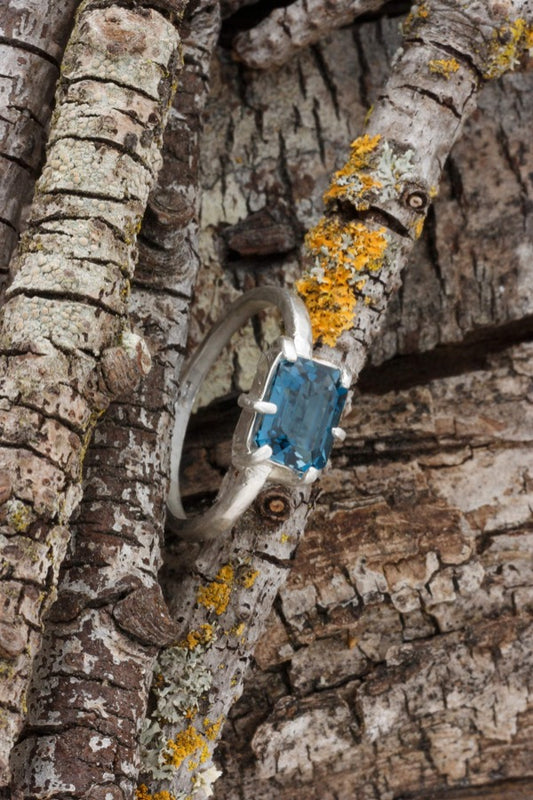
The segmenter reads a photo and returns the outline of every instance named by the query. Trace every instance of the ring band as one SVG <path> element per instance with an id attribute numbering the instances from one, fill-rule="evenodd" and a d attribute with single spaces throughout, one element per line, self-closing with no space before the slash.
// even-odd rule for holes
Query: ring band
<path id="1" fill-rule="evenodd" d="M 260 287 L 245 293 L 228 308 L 227 315 L 213 327 L 189 362 L 181 376 L 171 445 L 170 486 L 167 502 L 167 527 L 182 538 L 192 540 L 209 540 L 230 529 L 254 500 L 267 481 L 293 486 L 314 482 L 325 464 L 334 438 L 344 439 L 343 431 L 337 427 L 350 383 L 350 375 L 338 366 L 312 357 L 312 334 L 309 316 L 302 300 L 287 290 L 276 287 Z M 179 471 L 186 429 L 196 396 L 209 371 L 232 336 L 250 318 L 268 306 L 276 306 L 281 314 L 285 332 L 260 359 L 250 393 L 238 397 L 242 412 L 233 436 L 232 465 L 224 477 L 217 498 L 208 510 L 195 516 L 186 516 L 181 501 Z"/>

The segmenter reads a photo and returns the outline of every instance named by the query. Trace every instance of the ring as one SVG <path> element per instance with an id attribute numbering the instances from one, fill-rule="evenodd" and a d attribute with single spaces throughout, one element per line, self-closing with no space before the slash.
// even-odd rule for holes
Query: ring
<path id="1" fill-rule="evenodd" d="M 344 432 L 338 425 L 352 377 L 346 369 L 322 359 L 313 359 L 311 324 L 307 310 L 302 300 L 287 290 L 275 287 L 260 287 L 245 293 L 229 307 L 226 315 L 213 327 L 187 365 L 182 375 L 176 404 L 170 463 L 170 486 L 167 502 L 167 528 L 184 539 L 202 541 L 211 539 L 230 529 L 252 503 L 267 482 L 291 486 L 311 483 L 318 478 L 328 459 L 334 439 L 344 440 Z M 260 358 L 250 392 L 237 398 L 242 411 L 233 436 L 232 465 L 224 477 L 217 497 L 209 510 L 194 516 L 187 516 L 181 501 L 179 471 L 185 434 L 195 398 L 209 371 L 232 336 L 249 318 L 268 306 L 276 306 L 282 315 L 284 333 Z"/>

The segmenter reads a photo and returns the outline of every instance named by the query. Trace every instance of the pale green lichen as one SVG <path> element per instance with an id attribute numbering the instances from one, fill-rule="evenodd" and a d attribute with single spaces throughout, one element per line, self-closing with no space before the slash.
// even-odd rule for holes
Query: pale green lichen
<path id="1" fill-rule="evenodd" d="M 6 523 L 11 530 L 21 533 L 26 532 L 36 517 L 32 508 L 19 499 L 13 498 L 7 501 L 4 507 L 6 514 Z"/>
<path id="2" fill-rule="evenodd" d="M 176 759 L 169 758 L 169 744 L 168 726 L 187 723 L 185 730 L 190 729 L 190 722 L 201 701 L 212 685 L 212 674 L 204 665 L 203 659 L 207 646 L 197 645 L 193 650 L 182 646 L 171 647 L 162 652 L 154 666 L 155 678 L 152 690 L 156 703 L 151 719 L 146 721 L 141 737 L 141 757 L 144 771 L 152 774 L 154 778 L 169 778 L 177 768 Z"/>
<path id="3" fill-rule="evenodd" d="M 519 66 L 521 56 L 527 51 L 531 55 L 533 48 L 533 27 L 529 26 L 523 18 L 507 22 L 494 31 L 492 38 L 489 44 L 487 57 L 482 76 L 486 79 L 495 79 Z"/>

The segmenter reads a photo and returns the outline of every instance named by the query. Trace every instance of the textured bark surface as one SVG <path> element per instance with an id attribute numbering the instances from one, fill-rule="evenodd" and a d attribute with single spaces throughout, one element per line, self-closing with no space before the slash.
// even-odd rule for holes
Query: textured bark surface
<path id="1" fill-rule="evenodd" d="M 236 58 L 243 61 L 247 66 L 258 69 L 266 69 L 283 64 L 301 49 L 315 43 L 336 29 L 347 25 L 359 16 L 375 11 L 383 5 L 386 0 L 336 0 L 332 2 L 325 0 L 296 0 L 285 7 L 276 9 L 264 20 L 250 30 L 240 34 L 235 38 L 233 51 Z"/>
<path id="2" fill-rule="evenodd" d="M 403 290 L 388 309 L 388 325 L 373 347 L 374 369 L 367 372 L 348 419 L 351 436 L 315 495 L 310 534 L 296 551 L 307 513 L 306 497 L 269 488 L 229 538 L 204 548 L 171 542 L 165 580 L 177 627 L 171 623 L 155 586 L 165 467 L 164 442 L 172 367 L 183 346 L 183 311 L 195 265 L 194 178 L 197 128 L 190 118 L 206 86 L 192 68 L 189 109 L 172 116 L 171 159 L 145 221 L 137 310 L 156 355 L 156 380 L 128 404 L 116 405 L 91 455 L 87 500 L 38 673 L 31 705 L 31 722 L 17 756 L 17 797 L 130 797 L 136 777 L 135 748 L 155 646 L 176 638 L 156 667 L 151 726 L 146 733 L 144 800 L 161 788 L 170 789 L 175 798 L 209 796 L 217 773 L 210 760 L 226 716 L 231 716 L 222 753 L 226 776 L 215 789 L 219 797 L 422 798 L 527 797 L 529 782 L 531 563 L 525 548 L 530 531 L 530 356 L 531 280 L 525 273 L 530 253 L 530 108 L 519 99 L 531 78 L 518 75 L 486 90 L 443 179 L 442 192 L 414 254 Z M 220 58 L 204 141 L 203 263 L 192 340 L 240 289 L 265 282 L 291 283 L 301 268 L 296 246 L 321 212 L 321 194 L 383 84 L 399 39 L 397 20 L 341 31 L 272 74 L 256 75 Z M 458 42 L 458 70 L 428 69 L 444 60 L 441 3 L 428 24 L 425 3 L 414 7 L 408 46 L 370 123 L 395 147 L 412 148 L 416 157 L 407 192 L 374 197 L 366 223 L 389 226 L 400 259 L 371 282 L 375 313 L 363 307 L 355 339 L 344 333 L 340 348 L 358 370 L 425 212 L 417 202 L 435 186 L 446 150 L 458 130 L 457 102 L 466 104 L 481 72 L 492 69 L 490 45 L 518 5 L 489 4 L 494 26 L 483 28 L 477 66 L 462 61 L 469 42 Z M 214 490 L 230 453 L 226 434 L 234 423 L 217 409 L 201 426 L 199 447 L 186 464 L 193 497 Z M 207 387 L 214 396 L 246 386 L 255 357 L 254 341 L 271 337 L 276 325 L 269 316 L 242 336 Z M 231 711 L 253 649 L 257 666 L 242 701 Z M 189 56 L 202 73 L 209 45 L 205 38 Z M 272 602 L 275 607 L 267 633 L 259 640 Z M 275 602 L 276 593 L 294 564 L 297 568 Z M 120 385 L 116 362 L 106 382 Z M 170 773 L 154 780 L 146 766 L 158 769 Z M 1 497 L 10 495 L 9 481 L 1 481 Z M 416 193 L 417 205 L 403 202 Z"/>
<path id="3" fill-rule="evenodd" d="M 94 423 L 116 395 L 132 389 L 150 367 L 150 355 L 141 338 L 128 330 L 127 307 L 137 228 L 160 165 L 161 137 L 179 63 L 177 28 L 165 17 L 154 9 L 84 3 L 65 55 L 45 166 L 38 182 L 27 232 L 23 235 L 2 314 L 0 338 L 2 357 L 1 391 L 2 399 L 0 464 L 7 486 L 2 519 L 2 579 L 0 588 L 4 614 L 0 628 L 1 686 L 1 782 L 7 780 L 7 758 L 11 744 L 19 732 L 32 660 L 40 645 L 42 617 L 54 599 L 57 574 L 69 540 L 68 521 L 81 496 L 81 466 Z"/>
<path id="4" fill-rule="evenodd" d="M 46 131 L 50 118 L 53 95 L 65 44 L 73 23 L 74 12 L 79 0 L 31 0 L 22 5 L 14 0 L 4 0 L 0 17 L 0 246 L 0 276 L 4 284 L 11 255 L 15 247 L 20 229 L 20 217 L 25 206 L 30 202 L 35 180 L 42 165 Z"/>
<path id="5" fill-rule="evenodd" d="M 73 544 L 60 578 L 57 601 L 49 616 L 42 652 L 38 658 L 28 702 L 28 722 L 13 756 L 13 798 L 92 797 L 132 798 L 137 782 L 139 737 L 145 713 L 154 657 L 158 649 L 176 638 L 176 626 L 169 617 L 157 581 L 165 509 L 167 456 L 176 368 L 185 344 L 188 305 L 197 266 L 196 254 L 198 146 L 202 109 L 207 93 L 210 56 L 218 33 L 218 7 L 194 3 L 180 28 L 184 65 L 179 77 L 179 87 L 165 133 L 162 173 L 151 197 L 140 235 L 140 254 L 131 299 L 135 326 L 144 335 L 153 357 L 153 370 L 133 396 L 121 403 L 114 402 L 96 432 L 85 462 L 84 499 L 73 529 Z"/>
<path id="6" fill-rule="evenodd" d="M 216 786 L 216 797 L 398 798 L 403 797 L 527 797 L 531 790 L 529 763 L 531 662 L 526 652 L 531 604 L 530 503 L 529 345 L 505 346 L 530 337 L 531 279 L 527 272 L 531 247 L 530 106 L 520 100 L 531 88 L 531 75 L 515 75 L 486 87 L 446 167 L 438 199 L 413 252 L 401 292 L 389 305 L 385 329 L 372 346 L 373 367 L 362 376 L 365 393 L 354 398 L 349 442 L 334 460 L 335 471 L 321 481 L 309 535 L 301 543 L 287 586 L 280 592 L 269 626 L 255 650 L 256 666 L 244 695 L 230 714 L 218 764 L 227 773 Z M 298 255 L 290 247 L 321 213 L 321 196 L 331 171 L 342 164 L 347 142 L 360 131 L 366 111 L 379 94 L 399 39 L 396 19 L 339 32 L 273 74 L 240 73 L 229 61 L 221 63 L 221 92 L 211 104 L 205 139 L 204 224 L 216 240 L 204 239 L 204 268 L 196 294 L 195 339 L 237 291 L 255 284 L 289 281 L 299 273 Z M 199 700 L 198 729 L 213 750 L 201 720 L 218 721 L 227 711 L 220 698 L 239 690 L 243 665 L 256 637 L 273 585 L 292 562 L 303 514 L 280 523 L 271 518 L 270 536 L 263 535 L 269 510 L 295 502 L 279 496 L 261 498 L 229 542 L 204 549 L 185 585 L 172 584 L 173 605 L 186 635 L 212 624 L 216 643 L 189 638 L 210 668 L 211 701 Z M 195 425 L 197 447 L 187 459 L 191 496 L 215 491 L 221 470 L 227 467 L 234 416 L 222 404 Z M 255 341 L 272 335 L 273 322 L 267 318 L 261 329 L 249 330 L 218 365 L 205 393 L 207 399 L 246 388 L 254 360 Z M 211 606 L 183 604 L 182 598 L 206 599 L 206 589 L 215 588 Z M 174 791 L 183 789 L 188 776 L 171 784 Z M 180 568 L 180 551 L 171 566 Z"/>

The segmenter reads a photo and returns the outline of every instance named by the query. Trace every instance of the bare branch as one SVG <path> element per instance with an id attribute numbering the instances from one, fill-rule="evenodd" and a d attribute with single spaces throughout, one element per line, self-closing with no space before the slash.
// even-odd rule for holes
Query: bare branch
<path id="1" fill-rule="evenodd" d="M 347 365 L 358 375 L 371 343 L 383 320 L 387 304 L 399 284 L 401 271 L 421 229 L 432 197 L 436 192 L 445 160 L 469 113 L 484 79 L 513 67 L 518 61 L 523 44 L 521 15 L 527 10 L 525 4 L 476 4 L 475 8 L 451 1 L 416 7 L 389 81 L 371 116 L 367 136 L 355 142 L 353 157 L 335 179 L 328 195 L 329 213 L 308 236 L 308 274 L 300 289 L 312 312 L 320 355 Z M 161 685 L 155 687 L 156 725 L 149 733 L 150 752 L 148 758 L 154 780 L 146 779 L 148 788 L 139 795 L 143 800 L 156 790 L 167 790 L 180 799 L 216 777 L 211 760 L 217 736 L 231 702 L 230 694 L 240 695 L 244 670 L 273 598 L 284 580 L 306 520 L 306 497 L 301 494 L 289 496 L 273 487 L 263 494 L 233 531 L 230 541 L 205 545 L 196 560 L 189 547 L 175 546 L 176 568 L 189 557 L 189 566 L 172 603 L 182 625 L 181 643 L 165 653 L 160 663 Z M 324 282 L 325 273 L 341 265 L 349 274 L 332 276 L 332 292 L 323 292 L 326 303 L 316 310 L 310 284 Z M 337 290 L 354 286 L 353 301 L 346 314 L 346 303 L 337 303 Z M 324 249 L 332 263 L 316 263 L 317 251 Z M 514 52 L 508 52 L 509 34 L 514 43 Z M 352 280 L 357 271 L 362 285 Z"/>
<path id="2" fill-rule="evenodd" d="M 45 132 L 49 122 L 55 85 L 59 72 L 59 66 L 78 0 L 47 0 L 43 2 L 32 0 L 24 5 L 10 0 L 5 0 L 0 19 L 0 73 L 0 273 L 6 273 L 11 255 L 16 245 L 22 210 L 30 201 L 35 179 L 40 168 L 44 152 Z"/>
<path id="3" fill-rule="evenodd" d="M 266 69 L 283 64 L 301 49 L 314 43 L 335 29 L 350 24 L 359 16 L 376 10 L 383 6 L 386 0 L 297 0 L 286 7 L 275 9 L 267 18 L 249 31 L 243 32 L 236 36 L 233 46 L 234 56 L 250 67 L 258 69 Z"/>

